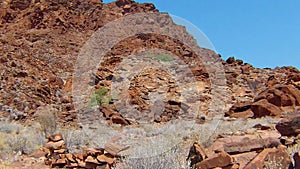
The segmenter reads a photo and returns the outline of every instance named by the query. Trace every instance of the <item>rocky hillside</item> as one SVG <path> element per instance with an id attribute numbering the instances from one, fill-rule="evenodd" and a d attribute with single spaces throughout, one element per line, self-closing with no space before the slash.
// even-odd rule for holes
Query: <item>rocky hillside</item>
<path id="1" fill-rule="evenodd" d="M 233 57 L 223 60 L 220 55 L 211 50 L 198 47 L 193 37 L 186 32 L 184 27 L 176 25 L 181 35 L 188 40 L 189 44 L 163 34 L 140 33 L 117 42 L 104 56 L 96 71 L 87 75 L 91 83 L 79 80 L 79 85 L 86 85 L 94 91 L 85 108 L 77 109 L 74 101 L 73 88 L 77 82 L 75 68 L 78 63 L 78 56 L 82 53 L 84 46 L 99 29 L 118 19 L 138 13 L 161 14 L 152 3 L 139 4 L 130 0 L 120 0 L 104 5 L 101 0 L 3 0 L 0 4 L 0 117 L 26 126 L 35 124 L 41 115 L 47 115 L 50 106 L 52 114 L 54 111 L 59 128 L 83 128 L 87 127 L 93 131 L 96 123 L 105 126 L 119 126 L 118 130 L 136 129 L 145 123 L 160 127 L 168 127 L 187 122 L 195 130 L 192 134 L 204 133 L 203 126 L 213 124 L 215 130 L 204 141 L 198 138 L 194 141 L 188 131 L 181 139 L 187 141 L 182 148 L 190 153 L 184 155 L 192 168 L 250 168 L 255 166 L 266 167 L 269 162 L 281 160 L 282 169 L 290 166 L 300 167 L 298 149 L 289 154 L 286 149 L 297 146 L 299 141 L 300 71 L 293 67 L 281 67 L 260 69 Z M 55 152 L 48 144 L 44 150 L 48 149 L 46 153 L 42 153 L 47 164 L 54 166 L 79 165 L 96 167 L 105 163 L 106 167 L 113 167 L 124 154 L 105 153 L 105 149 L 94 149 L 90 155 L 70 154 L 67 149 Z M 230 132 L 223 127 L 223 131 L 217 131 L 220 122 L 225 126 L 233 126 L 243 120 L 246 126 L 240 126 Z M 172 22 L 159 17 L 164 23 Z M 217 116 L 218 124 L 213 123 Z M 57 142 L 62 141 L 60 134 Z M 137 25 L 131 25 L 132 30 Z M 123 144 L 127 142 L 121 139 Z"/>

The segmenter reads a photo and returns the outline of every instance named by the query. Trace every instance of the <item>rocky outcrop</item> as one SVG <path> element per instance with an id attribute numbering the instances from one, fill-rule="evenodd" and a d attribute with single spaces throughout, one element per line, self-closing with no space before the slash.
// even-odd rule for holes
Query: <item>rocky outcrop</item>
<path id="1" fill-rule="evenodd" d="M 280 138 L 280 134 L 276 131 L 258 131 L 255 135 L 247 134 L 249 135 L 237 136 L 225 136 L 227 137 L 217 139 L 209 148 L 209 151 L 212 152 L 220 151 L 224 151 L 230 154 L 240 153 L 254 151 L 252 150 L 257 150 L 262 149 L 268 147 L 275 147 L 281 144 L 279 138 Z"/>
<path id="2" fill-rule="evenodd" d="M 294 111 L 299 104 L 299 102 L 300 90 L 295 87 L 292 85 L 276 85 L 274 86 L 269 88 L 262 92 L 256 97 L 255 97 L 253 102 L 238 102 L 233 105 L 228 112 L 225 113 L 225 116 L 227 116 L 239 118 L 243 118 L 254 117 L 254 118 L 267 116 L 271 116 L 280 117 L 284 111 Z"/>
<path id="3" fill-rule="evenodd" d="M 276 162 L 280 162 L 280 167 L 285 168 L 292 167 L 292 163 L 290 157 L 286 151 L 286 147 L 280 143 L 280 135 L 278 132 L 270 130 L 268 131 L 259 131 L 251 136 L 251 134 L 239 136 L 224 136 L 224 138 L 219 138 L 210 146 L 204 149 L 199 143 L 194 143 L 190 150 L 189 157 L 190 162 L 193 167 L 201 169 L 220 168 L 228 168 L 235 169 L 250 168 L 248 169 L 257 168 L 262 169 L 266 167 L 276 167 Z M 297 154 L 293 157 L 297 160 Z"/>
<path id="4" fill-rule="evenodd" d="M 93 169 L 99 167 L 107 168 L 108 169 L 112 167 L 112 165 L 116 163 L 119 157 L 118 153 L 126 148 L 114 143 L 110 143 L 106 144 L 105 148 L 91 149 L 87 149 L 80 153 L 68 153 L 65 143 L 61 134 L 56 135 L 52 135 L 48 137 L 44 150 L 46 158 L 45 163 L 46 165 L 50 165 L 52 168 L 59 167 L 76 168 L 80 168 Z"/>
<path id="5" fill-rule="evenodd" d="M 135 124 L 139 122 L 156 123 L 162 126 L 175 120 L 194 120 L 198 123 L 205 123 L 206 118 L 199 115 L 208 115 L 212 110 L 217 115 L 222 112 L 215 111 L 215 107 L 210 107 L 211 100 L 215 97 L 223 96 L 219 92 L 213 93 L 213 87 L 210 80 L 215 76 L 210 74 L 209 69 L 215 66 L 215 61 L 220 61 L 223 65 L 225 79 L 216 79 L 221 91 L 226 91 L 225 114 L 229 119 L 242 118 L 259 118 L 267 116 L 284 119 L 277 124 L 276 128 L 279 132 L 275 131 L 272 126 L 255 126 L 260 130 L 254 134 L 249 133 L 237 135 L 220 135 L 210 146 L 205 148 L 198 143 L 194 143 L 188 156 L 192 166 L 199 168 L 262 168 L 266 165 L 265 161 L 269 158 L 278 161 L 283 159 L 283 168 L 290 166 L 290 161 L 281 144 L 292 145 L 296 142 L 295 136 L 299 135 L 299 116 L 286 116 L 287 112 L 294 112 L 300 104 L 300 73 L 296 68 L 286 67 L 271 69 L 260 69 L 233 57 L 224 61 L 213 51 L 201 48 L 202 55 L 213 60 L 205 67 L 206 60 L 201 60 L 191 48 L 177 39 L 162 35 L 148 33 L 138 34 L 118 42 L 105 54 L 97 72 L 93 72 L 90 86 L 96 90 L 102 87 L 110 90 L 113 84 L 120 83 L 120 89 L 128 89 L 127 93 L 116 99 L 112 98 L 105 104 L 99 104 L 99 109 L 76 110 L 72 101 L 72 74 L 79 50 L 95 31 L 112 21 L 127 15 L 142 12 L 158 13 L 154 5 L 149 3 L 139 4 L 130 0 L 120 0 L 104 5 L 101 0 L 75 0 L 67 1 L 49 0 L 45 1 L 17 0 L 4 0 L 0 5 L 0 117 L 10 117 L 10 120 L 16 120 L 30 124 L 35 120 L 39 113 L 47 114 L 48 106 L 52 105 L 57 112 L 57 121 L 64 127 L 74 126 L 78 124 L 78 115 L 86 115 L 80 122 L 86 122 L 93 125 L 95 121 L 103 120 L 104 125 L 118 124 L 122 127 Z M 87 149 L 80 153 L 69 153 L 61 134 L 49 137 L 42 153 L 35 154 L 34 156 L 44 155 L 46 159 L 45 163 L 53 167 L 86 168 L 109 168 L 119 159 L 119 152 L 125 148 L 113 143 L 106 144 L 105 148 L 93 149 Z M 159 57 L 146 54 L 145 49 L 160 49 L 167 52 L 171 57 L 165 56 Z M 157 63 L 166 63 L 158 69 L 144 67 L 142 63 L 152 64 Z M 299 168 L 299 153 L 295 153 L 294 157 L 296 164 Z M 162 69 L 168 66 L 174 69 L 169 72 Z M 191 41 L 195 42 L 192 36 L 186 33 L 187 38 Z M 176 59 L 183 61 L 178 65 L 174 64 Z M 143 70 L 137 74 L 132 74 L 139 68 Z M 186 32 L 184 28 L 179 26 L 182 32 Z M 131 65 L 136 62 L 137 68 Z M 196 83 L 191 83 L 191 78 Z M 138 60 L 130 56 L 135 56 Z"/>
<path id="6" fill-rule="evenodd" d="M 74 119 L 74 109 L 72 109 L 72 102 L 70 90 L 73 69 L 77 58 L 78 53 L 83 44 L 89 39 L 93 32 L 107 23 L 123 16 L 129 13 L 148 12 L 157 12 L 153 4 L 139 4 L 133 1 L 119 1 L 108 4 L 103 4 L 101 0 L 96 0 L 48 1 L 18 1 L 4 1 L 0 5 L 0 30 L 1 34 L 0 43 L 0 58 L 1 75 L 0 100 L 2 104 L 23 112 L 26 117 L 18 118 L 24 121 L 32 119 L 34 114 L 38 107 L 49 104 L 56 104 L 64 113 L 60 116 L 61 124 L 68 126 L 76 125 L 76 120 L 69 121 L 69 117 Z"/>

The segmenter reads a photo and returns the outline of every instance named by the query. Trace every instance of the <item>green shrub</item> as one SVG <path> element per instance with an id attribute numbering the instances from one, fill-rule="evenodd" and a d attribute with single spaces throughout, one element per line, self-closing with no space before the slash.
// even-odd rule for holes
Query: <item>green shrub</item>
<path id="1" fill-rule="evenodd" d="M 148 55 L 148 58 L 150 58 L 160 61 L 165 62 L 169 62 L 174 60 L 172 56 L 168 55 Z"/>
<path id="2" fill-rule="evenodd" d="M 111 103 L 114 98 L 115 97 L 111 95 L 107 95 L 109 91 L 109 90 L 103 87 L 100 87 L 102 88 L 96 90 L 93 94 L 90 101 L 89 105 L 92 107 L 94 106 L 98 106 L 103 104 L 107 104 Z"/>

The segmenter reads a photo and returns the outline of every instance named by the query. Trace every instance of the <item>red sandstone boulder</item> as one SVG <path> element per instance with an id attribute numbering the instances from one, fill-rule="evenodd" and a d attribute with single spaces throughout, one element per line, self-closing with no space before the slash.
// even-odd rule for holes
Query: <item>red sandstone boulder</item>
<path id="1" fill-rule="evenodd" d="M 300 134 L 300 116 L 298 115 L 299 116 L 294 116 L 286 117 L 286 118 L 281 120 L 278 124 L 277 123 L 275 127 L 281 134 L 281 135 L 285 136 L 289 136 L 296 135 Z"/>
<path id="2" fill-rule="evenodd" d="M 253 117 L 254 114 L 253 113 L 251 110 L 251 107 L 252 103 L 250 102 L 240 102 L 236 103 L 231 107 L 229 111 L 225 113 L 225 117 L 226 116 L 237 118 L 244 118 Z"/>
<path id="3" fill-rule="evenodd" d="M 280 116 L 281 114 L 281 109 L 278 107 L 270 103 L 265 99 L 261 99 L 263 100 L 260 100 L 256 102 L 251 105 L 251 109 L 254 114 L 254 117 L 272 116 Z"/>
<path id="4" fill-rule="evenodd" d="M 258 153 L 254 151 L 250 151 L 252 152 L 241 153 L 234 155 L 232 155 L 233 160 L 235 161 L 233 162 L 239 164 L 239 168 L 241 168 L 241 169 L 245 167 L 250 161 L 256 157 Z"/>
<path id="5" fill-rule="evenodd" d="M 232 165 L 233 160 L 230 156 L 230 155 L 224 152 L 221 152 L 217 154 L 202 161 L 196 164 L 195 168 L 198 169 L 208 169 L 218 167 L 225 167 L 230 165 L 231 163 Z"/>
<path id="6" fill-rule="evenodd" d="M 190 149 L 187 160 L 191 161 L 190 162 L 190 166 L 192 167 L 196 164 L 202 161 L 207 158 L 207 156 L 205 152 L 205 149 L 198 143 L 196 141 Z"/>
<path id="7" fill-rule="evenodd" d="M 243 136 L 225 136 L 227 137 L 217 139 L 208 149 L 207 152 L 225 151 L 226 152 L 230 154 L 235 153 L 240 153 L 247 152 L 255 150 L 263 149 L 266 147 L 273 147 L 277 146 L 281 144 L 279 138 L 280 138 L 280 134 L 276 131 L 258 131 L 257 134 L 253 135 L 248 134 Z M 209 152 L 207 156 L 210 156 Z"/>

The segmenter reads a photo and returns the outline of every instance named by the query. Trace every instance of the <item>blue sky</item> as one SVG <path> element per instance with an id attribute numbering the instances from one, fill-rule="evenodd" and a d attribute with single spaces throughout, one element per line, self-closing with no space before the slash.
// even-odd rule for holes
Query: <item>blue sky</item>
<path id="1" fill-rule="evenodd" d="M 300 1 L 292 0 L 288 1 L 280 0 L 254 0 L 250 1 L 232 0 L 180 0 L 135 0 L 140 3 L 148 2 L 152 3 L 162 12 L 167 12 L 171 14 L 182 18 L 192 23 L 208 37 L 214 46 L 217 52 L 221 54 L 224 59 L 233 56 L 253 65 L 261 68 L 268 67 L 273 68 L 277 66 L 294 66 L 300 69 Z M 104 2 L 110 2 L 114 0 L 104 0 Z"/>

